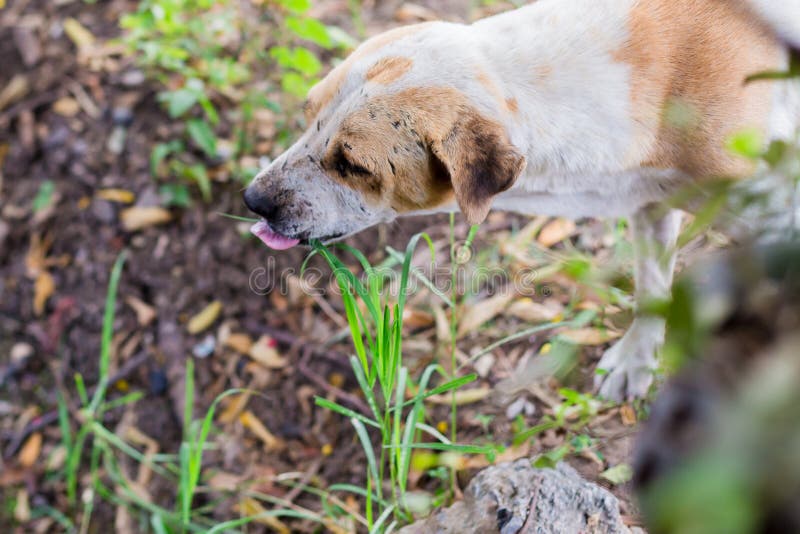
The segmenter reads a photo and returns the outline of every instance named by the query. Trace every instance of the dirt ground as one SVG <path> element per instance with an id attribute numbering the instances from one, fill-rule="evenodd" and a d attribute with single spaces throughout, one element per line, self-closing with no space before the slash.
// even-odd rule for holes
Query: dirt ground
<path id="1" fill-rule="evenodd" d="M 156 88 L 138 77 L 131 58 L 115 57 L 115 69 L 93 70 L 80 62 L 62 27 L 67 16 L 77 19 L 99 40 L 117 36 L 119 15 L 133 9 L 136 3 L 120 0 L 100 2 L 17 0 L 0 10 L 0 91 L 16 79 L 25 84 L 20 96 L 0 110 L 0 471 L 0 522 L 12 519 L 6 503 L 24 487 L 33 506 L 44 504 L 66 511 L 63 483 L 46 478 L 45 459 L 58 444 L 57 392 L 62 392 L 73 407 L 78 406 L 73 377 L 79 373 L 90 387 L 96 383 L 105 295 L 111 267 L 122 250 L 129 251 L 120 286 L 114 333 L 112 397 L 136 390 L 146 393 L 131 409 L 107 413 L 107 427 L 133 426 L 156 442 L 161 452 L 176 452 L 180 443 L 186 358 L 195 358 L 198 392 L 194 413 L 199 417 L 219 393 L 236 386 L 260 390 L 245 405 L 281 443 L 270 450 L 236 417 L 218 423 L 217 449 L 206 455 L 208 469 L 242 480 L 264 478 L 287 472 L 311 473 L 323 485 L 334 483 L 363 484 L 364 458 L 348 422 L 313 405 L 315 394 L 349 402 L 358 387 L 350 375 L 342 309 L 337 298 L 304 295 L 295 276 L 288 278 L 288 290 L 263 293 L 250 287 L 260 269 L 299 270 L 306 251 L 272 252 L 248 236 L 244 224 L 219 216 L 219 212 L 246 216 L 239 182 L 215 182 L 210 204 L 197 199 L 189 209 L 171 208 L 169 223 L 128 232 L 121 222 L 121 212 L 131 206 L 99 196 L 100 190 L 121 189 L 134 193 L 136 207 L 158 205 L 160 195 L 148 169 L 151 146 L 172 136 L 179 126 L 167 119 L 156 100 Z M 628 461 L 634 427 L 617 408 L 609 408 L 585 430 L 596 440 L 593 449 L 567 459 L 585 475 L 595 480 L 606 468 Z M 447 251 L 448 217 L 403 220 L 364 232 L 348 241 L 379 262 L 387 245 L 402 251 L 413 232 L 428 230 L 441 249 Z M 506 407 L 488 397 L 459 411 L 460 441 L 508 443 L 514 431 Z M 395 1 L 364 8 L 370 33 L 430 13 L 463 20 L 479 14 L 467 1 L 430 2 L 415 12 Z M 428 295 L 411 301 L 419 322 L 407 330 L 408 361 L 417 366 L 449 355 L 438 339 Z M 520 340 L 493 351 L 489 367 L 481 367 L 479 387 L 492 386 L 513 373 L 521 359 L 534 356 L 553 332 Z M 503 262 L 502 246 L 529 221 L 496 213 L 482 229 L 476 249 L 490 250 L 488 261 Z M 554 248 L 576 248 L 609 258 L 608 225 L 586 220 Z M 502 318 L 459 339 L 459 351 L 467 355 L 527 325 L 517 317 Z M 233 333 L 241 340 L 272 342 L 285 363 L 265 369 L 228 341 Z M 536 302 L 580 300 L 590 294 L 562 276 L 553 278 L 548 295 L 535 297 Z M 539 394 L 519 393 L 536 408 L 523 419 L 532 427 L 546 411 L 559 385 L 550 381 Z M 563 433 L 551 431 L 508 453 L 507 458 L 550 450 L 565 442 Z M 210 328 L 194 336 L 187 331 L 187 322 L 215 300 L 222 304 L 221 313 Z M 585 344 L 577 386 L 588 390 L 591 368 L 604 347 L 603 340 Z M 20 464 L 19 453 L 32 434 L 44 436 L 39 460 L 29 467 Z M 54 182 L 53 201 L 44 210 L 34 211 L 31 203 L 46 180 Z M 154 501 L 171 504 L 175 490 L 155 480 L 147 490 Z M 116 513 L 111 505 L 99 505 L 91 531 L 100 532 Z M 626 485 L 613 488 L 632 524 L 637 522 Z M 285 496 L 289 489 L 264 482 L 262 491 Z M 228 501 L 215 510 L 220 519 L 235 516 Z M 80 104 L 77 110 L 63 109 L 56 104 L 66 97 Z M 459 475 L 463 485 L 479 464 L 479 458 Z M 493 296 L 489 291 L 470 297 L 473 306 Z M 432 410 L 443 423 L 450 417 L 443 406 Z M 109 142 L 122 129 L 125 135 L 122 148 Z M 456 232 L 462 239 L 468 229 L 460 221 Z M 493 417 L 485 429 L 478 415 Z M 328 17 L 341 16 L 330 6 Z"/>

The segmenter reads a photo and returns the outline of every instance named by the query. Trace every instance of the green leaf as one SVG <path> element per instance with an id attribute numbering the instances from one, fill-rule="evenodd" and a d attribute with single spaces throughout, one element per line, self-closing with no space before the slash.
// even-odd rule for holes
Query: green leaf
<path id="1" fill-rule="evenodd" d="M 215 157 L 217 152 L 217 140 L 213 131 L 207 122 L 199 119 L 192 119 L 187 122 L 187 131 L 192 140 L 210 157 Z"/>
<path id="2" fill-rule="evenodd" d="M 608 469 L 601 473 L 599 476 L 614 485 L 621 485 L 631 480 L 633 475 L 633 469 L 629 464 L 622 463 Z"/>
<path id="3" fill-rule="evenodd" d="M 178 118 L 185 114 L 191 107 L 198 102 L 199 96 L 198 92 L 193 89 L 182 88 L 174 91 L 164 92 L 159 95 L 159 101 L 166 103 L 168 113 L 171 118 Z"/>
<path id="4" fill-rule="evenodd" d="M 763 136 L 759 130 L 753 129 L 746 129 L 732 135 L 727 141 L 726 146 L 728 150 L 736 154 L 749 158 L 754 159 L 758 158 L 763 154 L 764 142 Z"/>
<path id="5" fill-rule="evenodd" d="M 326 26 L 317 20 L 312 18 L 287 17 L 286 22 L 287 27 L 299 37 L 310 41 L 326 49 L 331 47 L 333 43 Z"/>
<path id="6" fill-rule="evenodd" d="M 178 140 L 174 140 L 168 143 L 160 143 L 155 146 L 151 152 L 150 159 L 150 168 L 152 176 L 157 177 L 159 168 L 162 162 L 170 155 L 184 150 L 183 143 Z"/>
<path id="7" fill-rule="evenodd" d="M 188 208 L 191 204 L 191 200 L 188 187 L 184 184 L 177 183 L 163 184 L 159 189 L 159 197 L 160 195 L 162 205 L 166 207 L 175 207 Z"/>
<path id="8" fill-rule="evenodd" d="M 291 11 L 295 13 L 303 13 L 307 11 L 311 8 L 311 0 L 280 0 L 280 5 Z"/>
<path id="9" fill-rule="evenodd" d="M 37 193 L 32 202 L 32 208 L 35 213 L 40 212 L 50 206 L 53 200 L 55 189 L 55 183 L 51 180 L 45 180 L 40 186 Z"/>

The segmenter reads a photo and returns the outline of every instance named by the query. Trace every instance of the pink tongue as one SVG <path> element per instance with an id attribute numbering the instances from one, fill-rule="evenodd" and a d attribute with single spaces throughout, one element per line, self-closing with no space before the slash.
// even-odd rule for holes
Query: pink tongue
<path id="1" fill-rule="evenodd" d="M 285 250 L 291 248 L 299 243 L 299 239 L 292 239 L 281 235 L 273 231 L 265 221 L 260 221 L 251 226 L 251 232 L 261 240 L 265 244 L 269 247 L 275 250 Z"/>

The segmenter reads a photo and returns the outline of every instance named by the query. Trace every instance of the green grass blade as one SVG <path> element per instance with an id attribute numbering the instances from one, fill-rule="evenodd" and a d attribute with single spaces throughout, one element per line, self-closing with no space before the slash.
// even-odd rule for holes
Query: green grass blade
<path id="1" fill-rule="evenodd" d="M 355 418 L 367 425 L 377 428 L 381 428 L 380 424 L 373 420 L 365 416 L 322 397 L 315 397 L 315 403 L 319 406 L 335 412 L 349 418 Z"/>
<path id="2" fill-rule="evenodd" d="M 105 396 L 106 390 L 108 386 L 108 374 L 110 362 L 116 301 L 118 288 L 122 270 L 126 259 L 127 253 L 124 251 L 119 254 L 112 269 L 109 280 L 104 313 L 101 337 L 101 346 L 99 366 L 99 382 L 90 406 L 90 411 L 94 414 L 98 409 Z"/>
<path id="3" fill-rule="evenodd" d="M 370 534 L 381 534 L 383 525 L 388 519 L 394 510 L 396 505 L 393 505 L 386 508 L 377 519 L 376 521 L 370 530 Z"/>
<path id="4" fill-rule="evenodd" d="M 367 458 L 368 467 L 370 475 L 376 484 L 378 497 L 381 497 L 381 490 L 378 466 L 375 453 L 370 439 L 365 427 L 361 421 L 355 418 L 351 418 L 351 423 L 355 428 L 363 449 Z"/>

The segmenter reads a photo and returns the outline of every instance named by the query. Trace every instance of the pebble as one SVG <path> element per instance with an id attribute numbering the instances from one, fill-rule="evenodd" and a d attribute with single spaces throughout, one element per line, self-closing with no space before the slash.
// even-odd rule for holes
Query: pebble
<path id="1" fill-rule="evenodd" d="M 134 119 L 134 115 L 131 109 L 126 107 L 114 107 L 111 114 L 112 116 L 112 120 L 115 126 L 129 127 L 132 123 Z"/>
<path id="2" fill-rule="evenodd" d="M 151 369 L 148 374 L 149 389 L 152 395 L 162 395 L 167 391 L 168 385 L 168 380 L 166 374 L 160 369 Z"/>
<path id="3" fill-rule="evenodd" d="M 34 348 L 29 344 L 24 342 L 20 342 L 15 344 L 12 348 L 10 352 L 10 357 L 11 363 L 17 366 L 23 364 L 26 360 L 32 356 L 34 352 Z"/>
<path id="4" fill-rule="evenodd" d="M 533 416 L 535 412 L 535 405 L 529 401 L 524 397 L 520 397 L 509 405 L 506 410 L 506 416 L 508 420 L 513 420 L 519 415 L 524 414 L 529 417 Z"/>
<path id="5" fill-rule="evenodd" d="M 107 141 L 106 149 L 113 154 L 118 155 L 123 152 L 127 135 L 127 130 L 123 127 L 118 125 L 114 127 Z"/>
<path id="6" fill-rule="evenodd" d="M 216 344 L 216 340 L 213 334 L 209 334 L 200 342 L 195 345 L 192 350 L 193 355 L 198 358 L 203 359 L 208 357 L 214 353 L 215 348 Z"/>
<path id="7" fill-rule="evenodd" d="M 107 223 L 113 223 L 116 219 L 116 215 L 114 207 L 111 202 L 99 198 L 95 198 L 91 205 L 91 212 L 100 222 Z"/>
<path id="8" fill-rule="evenodd" d="M 145 75 L 142 70 L 135 69 L 133 70 L 128 70 L 122 74 L 120 80 L 123 85 L 130 87 L 141 85 L 145 80 Z"/>

